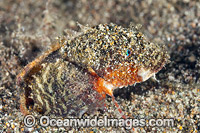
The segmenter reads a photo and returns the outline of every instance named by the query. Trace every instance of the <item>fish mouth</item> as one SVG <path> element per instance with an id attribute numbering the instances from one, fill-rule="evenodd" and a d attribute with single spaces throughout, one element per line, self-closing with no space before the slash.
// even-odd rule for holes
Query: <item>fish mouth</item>
<path id="1" fill-rule="evenodd" d="M 162 63 L 161 66 L 156 69 L 154 69 L 142 68 L 138 69 L 138 74 L 137 72 L 138 76 L 140 76 L 142 78 L 142 82 L 147 80 L 153 76 L 154 76 L 163 68 L 166 63 Z"/>
<path id="2" fill-rule="evenodd" d="M 139 75 L 142 79 L 142 81 L 144 81 L 148 80 L 148 79 L 156 74 L 157 73 L 149 69 L 140 68 L 138 71 L 138 77 Z"/>

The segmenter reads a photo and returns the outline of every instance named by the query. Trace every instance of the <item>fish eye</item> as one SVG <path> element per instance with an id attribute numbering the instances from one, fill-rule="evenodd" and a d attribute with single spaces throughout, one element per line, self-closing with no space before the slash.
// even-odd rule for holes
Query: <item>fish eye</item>
<path id="1" fill-rule="evenodd" d="M 126 56 L 129 56 L 131 53 L 132 52 L 128 49 L 126 52 Z"/>

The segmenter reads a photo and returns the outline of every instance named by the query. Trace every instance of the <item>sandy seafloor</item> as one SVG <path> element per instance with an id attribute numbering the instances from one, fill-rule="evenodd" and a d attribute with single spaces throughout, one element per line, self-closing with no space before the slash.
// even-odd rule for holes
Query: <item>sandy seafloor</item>
<path id="1" fill-rule="evenodd" d="M 57 36 L 65 34 L 66 29 L 78 30 L 76 22 L 83 24 L 93 26 L 102 23 L 108 23 L 112 22 L 128 28 L 130 22 L 142 24 L 142 30 L 151 41 L 165 44 L 171 57 L 171 62 L 164 67 L 156 76 L 159 82 L 152 79 L 142 83 L 126 88 L 117 89 L 114 93 L 119 104 L 126 115 L 130 118 L 138 118 L 154 119 L 173 118 L 175 123 L 173 127 L 136 127 L 137 132 L 200 132 L 200 2 L 197 0 L 114 0 L 61 0 L 54 1 L 38 0 L 0 0 L 0 131 L 11 132 L 33 131 L 37 132 L 48 131 L 64 131 L 64 128 L 49 127 L 45 128 L 37 125 L 33 128 L 25 128 L 23 121 L 23 116 L 19 109 L 19 93 L 16 84 L 16 76 L 25 65 L 39 55 L 49 47 L 51 43 Z M 100 131 L 107 132 L 117 131 L 122 132 L 130 132 L 124 128 L 106 127 L 86 127 L 88 128 L 69 129 L 72 131 L 87 131 L 96 132 Z M 105 115 L 111 118 L 118 118 L 116 110 L 109 97 L 107 99 L 107 111 L 94 112 L 96 116 Z"/>

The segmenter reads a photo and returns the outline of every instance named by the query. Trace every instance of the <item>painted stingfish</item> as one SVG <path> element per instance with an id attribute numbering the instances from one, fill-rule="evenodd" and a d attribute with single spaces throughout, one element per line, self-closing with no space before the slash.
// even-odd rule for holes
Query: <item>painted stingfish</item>
<path id="1" fill-rule="evenodd" d="M 130 25 L 130 28 L 124 28 L 113 23 L 109 24 L 101 24 L 94 27 L 89 27 L 80 25 L 82 33 L 70 39 L 66 39 L 65 37 L 58 39 L 57 43 L 49 50 L 28 64 L 17 77 L 17 82 L 20 87 L 20 96 L 21 94 L 20 107 L 21 111 L 24 115 L 36 113 L 47 115 L 60 116 L 70 116 L 81 117 L 86 112 L 93 113 L 96 109 L 104 107 L 103 106 L 106 94 L 113 97 L 113 90 L 120 87 L 126 87 L 126 86 L 145 81 L 160 71 L 169 60 L 169 56 L 164 45 L 156 44 L 148 41 L 146 37 L 135 27 Z"/>

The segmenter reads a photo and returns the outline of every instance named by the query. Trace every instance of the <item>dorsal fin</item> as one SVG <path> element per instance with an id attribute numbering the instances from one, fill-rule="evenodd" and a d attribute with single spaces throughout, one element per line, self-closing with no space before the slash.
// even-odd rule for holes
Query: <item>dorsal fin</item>
<path id="1" fill-rule="evenodd" d="M 72 39 L 80 35 L 82 33 L 69 29 L 65 29 L 64 32 L 65 33 L 67 38 Z"/>
<path id="2" fill-rule="evenodd" d="M 90 30 L 90 31 L 93 30 L 95 30 L 91 27 L 88 26 L 90 25 L 83 26 L 85 25 L 83 25 L 78 22 L 77 21 L 77 26 L 80 27 L 81 31 L 85 33 Z"/>

